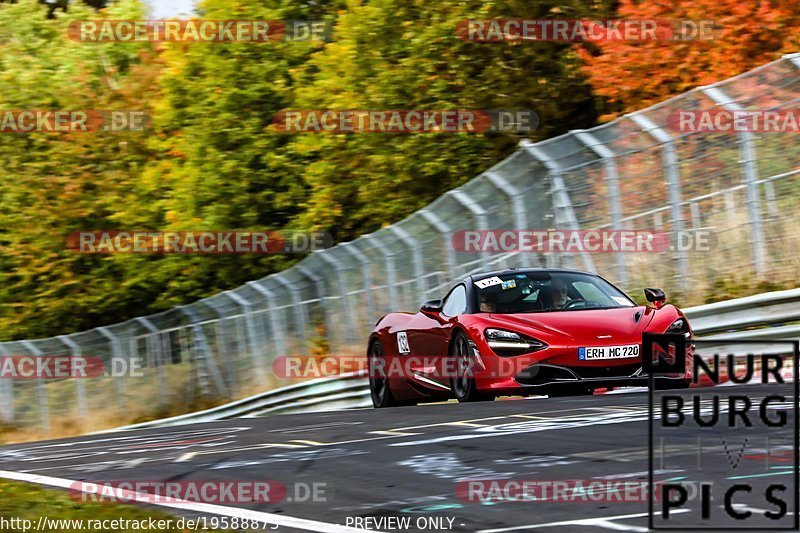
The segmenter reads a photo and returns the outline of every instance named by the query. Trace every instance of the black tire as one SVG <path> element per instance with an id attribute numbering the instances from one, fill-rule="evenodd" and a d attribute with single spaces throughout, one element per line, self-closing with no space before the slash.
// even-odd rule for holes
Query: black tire
<path id="1" fill-rule="evenodd" d="M 389 379 L 385 377 L 380 377 L 381 371 L 376 369 L 373 361 L 377 358 L 383 358 L 385 354 L 381 341 L 376 339 L 370 345 L 368 356 L 369 385 L 372 401 L 375 408 L 380 408 L 393 407 L 399 405 L 392 394 L 389 385 Z M 387 368 L 382 363 L 378 368 Z"/>
<path id="2" fill-rule="evenodd" d="M 467 337 L 464 333 L 459 331 L 454 336 L 452 341 L 450 354 L 455 360 L 455 365 L 452 367 L 456 369 L 457 374 L 451 377 L 451 388 L 455 397 L 460 403 L 484 401 L 494 401 L 494 396 L 485 392 L 479 391 L 474 377 L 470 377 L 470 360 L 471 356 L 470 351 L 469 341 Z"/>

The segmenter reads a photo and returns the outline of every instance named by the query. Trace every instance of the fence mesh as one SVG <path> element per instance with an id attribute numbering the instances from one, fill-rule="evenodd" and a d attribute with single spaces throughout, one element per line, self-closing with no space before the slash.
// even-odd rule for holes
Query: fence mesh
<path id="1" fill-rule="evenodd" d="M 274 360 L 280 355 L 363 354 L 369 329 L 383 313 L 399 310 L 415 311 L 424 300 L 441 297 L 453 281 L 469 273 L 504 267 L 541 266 L 578 268 L 596 271 L 625 290 L 639 292 L 643 286 L 660 286 L 683 305 L 704 303 L 722 286 L 756 287 L 761 282 L 786 285 L 797 284 L 796 251 L 800 246 L 800 218 L 796 209 L 800 192 L 800 146 L 794 133 L 688 133 L 671 130 L 667 121 L 673 111 L 736 107 L 755 110 L 786 110 L 795 108 L 800 97 L 800 54 L 794 54 L 714 86 L 701 88 L 590 130 L 579 131 L 535 144 L 524 141 L 513 155 L 395 225 L 307 257 L 295 267 L 191 304 L 103 328 L 53 338 L 0 343 L 0 355 L 81 355 L 99 358 L 121 375 L 73 380 L 0 380 L 0 417 L 8 424 L 45 429 L 74 420 L 123 420 L 178 410 L 200 398 L 231 398 L 285 384 L 271 371 Z M 594 254 L 544 253 L 469 253 L 453 249 L 451 238 L 460 229 L 651 229 L 676 235 L 681 230 L 712 230 L 718 243 L 711 253 L 686 252 Z"/>

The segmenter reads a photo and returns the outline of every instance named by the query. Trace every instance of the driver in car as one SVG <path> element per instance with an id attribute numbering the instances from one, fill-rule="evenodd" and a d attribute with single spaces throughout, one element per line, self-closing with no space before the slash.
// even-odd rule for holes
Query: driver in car
<path id="1" fill-rule="evenodd" d="M 554 279 L 551 284 L 550 290 L 552 298 L 552 304 L 554 309 L 562 309 L 569 303 L 570 299 L 568 296 L 568 288 L 566 282 L 561 279 Z"/>

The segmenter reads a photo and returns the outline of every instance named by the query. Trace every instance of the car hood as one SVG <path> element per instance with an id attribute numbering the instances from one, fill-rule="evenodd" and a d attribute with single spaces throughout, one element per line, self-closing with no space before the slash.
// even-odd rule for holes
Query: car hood
<path id="1" fill-rule="evenodd" d="M 654 316 L 652 310 L 644 306 L 608 309 L 585 310 L 514 314 L 490 314 L 492 321 L 496 323 L 497 327 L 506 328 L 533 336 L 547 343 L 552 338 L 558 338 L 558 344 L 569 344 L 570 339 L 583 344 L 590 342 L 594 345 L 629 343 L 639 343 L 643 332 Z"/>

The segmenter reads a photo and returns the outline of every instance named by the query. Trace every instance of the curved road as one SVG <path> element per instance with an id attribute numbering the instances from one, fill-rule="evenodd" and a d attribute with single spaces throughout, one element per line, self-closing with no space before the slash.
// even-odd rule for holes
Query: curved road
<path id="1" fill-rule="evenodd" d="M 546 480 L 593 479 L 647 481 L 647 393 L 638 393 L 566 398 L 521 400 L 476 404 L 445 404 L 382 410 L 366 410 L 275 416 L 126 432 L 3 447 L 0 452 L 0 477 L 17 477 L 53 485 L 69 480 L 94 481 L 140 480 L 201 481 L 213 480 L 276 481 L 287 487 L 287 499 L 271 504 L 225 504 L 226 511 L 199 509 L 200 514 L 259 516 L 288 530 L 345 531 L 359 529 L 390 531 L 417 529 L 490 532 L 527 531 L 544 528 L 563 531 L 646 531 L 648 506 L 642 502 L 492 502 L 466 501 L 457 495 L 458 480 L 501 478 Z M 714 433 L 687 429 L 679 446 L 666 448 L 664 465 L 657 461 L 657 481 L 695 475 L 688 470 L 698 461 L 697 436 L 712 437 Z M 752 439 L 742 452 L 731 453 L 746 467 L 775 471 L 763 446 Z M 739 391 L 756 400 L 779 391 L 791 397 L 791 385 L 726 386 L 725 394 Z M 703 464 L 704 481 L 719 481 L 730 474 L 728 466 Z M 305 501 L 306 489 L 316 484 L 319 501 Z M 706 445 L 702 454 L 721 456 L 722 446 Z M 786 444 L 775 439 L 771 453 L 786 454 Z M 411 519 L 406 528 L 385 519 Z M 696 509 L 683 514 L 696 517 Z"/>

